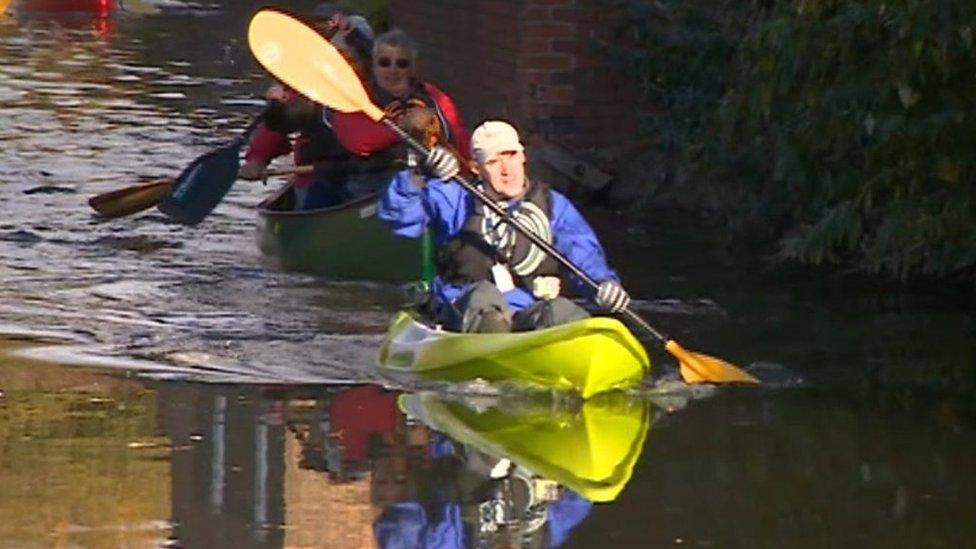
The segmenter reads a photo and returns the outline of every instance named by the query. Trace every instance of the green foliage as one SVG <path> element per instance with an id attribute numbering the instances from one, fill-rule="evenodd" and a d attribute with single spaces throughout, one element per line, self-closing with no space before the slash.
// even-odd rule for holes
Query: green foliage
<path id="1" fill-rule="evenodd" d="M 734 54 L 743 27 L 741 17 L 728 17 L 739 3 L 734 0 L 712 1 L 671 1 L 654 2 L 617 2 L 612 19 L 615 23 L 607 38 L 596 45 L 618 69 L 635 77 L 643 96 L 654 107 L 641 115 L 643 131 L 657 138 L 662 147 L 681 152 L 696 151 L 708 132 L 707 119 L 725 93 L 727 85 L 726 69 Z"/>
<path id="2" fill-rule="evenodd" d="M 691 37 L 710 33 L 714 40 L 695 38 L 695 42 L 721 45 L 722 55 L 694 57 L 677 80 L 663 80 L 670 90 L 643 88 L 649 99 L 678 96 L 693 88 L 709 90 L 697 107 L 689 108 L 674 100 L 663 103 L 687 139 L 686 150 L 699 146 L 712 166 L 724 168 L 749 181 L 753 207 L 741 209 L 736 215 L 750 212 L 781 231 L 781 257 L 813 264 L 842 263 L 903 278 L 918 274 L 965 277 L 976 271 L 976 51 L 973 43 L 976 3 L 965 0 L 947 0 L 943 2 L 827 0 L 761 1 L 720 4 L 706 21 L 683 17 L 668 19 L 668 33 Z M 676 53 L 661 48 L 661 36 L 636 40 L 630 54 L 653 61 Z M 716 18 L 742 25 L 742 37 L 729 47 L 733 24 L 717 25 Z M 656 2 L 690 14 L 698 9 L 688 3 Z M 681 59 L 673 58 L 670 65 L 649 62 L 646 66 L 678 68 Z"/>

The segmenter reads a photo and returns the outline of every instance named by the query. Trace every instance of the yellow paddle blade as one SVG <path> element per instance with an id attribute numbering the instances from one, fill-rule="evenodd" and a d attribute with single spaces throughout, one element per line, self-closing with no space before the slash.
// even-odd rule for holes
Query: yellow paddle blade
<path id="1" fill-rule="evenodd" d="M 0 15 L 1 15 L 5 12 L 8 7 L 12 2 L 12 0 L 0 0 Z"/>
<path id="2" fill-rule="evenodd" d="M 665 349 L 678 359 L 683 380 L 687 383 L 747 383 L 756 384 L 761 383 L 758 379 L 741 369 L 727 362 L 712 356 L 687 351 L 676 341 L 672 339 L 666 342 Z"/>
<path id="3" fill-rule="evenodd" d="M 103 216 L 111 218 L 129 215 L 147 209 L 156 205 L 170 193 L 173 183 L 173 179 L 166 178 L 156 180 L 143 184 L 128 187 L 93 196 L 88 201 L 90 206 Z"/>
<path id="4" fill-rule="evenodd" d="M 378 123 L 384 116 L 384 112 L 373 104 L 354 70 L 328 40 L 304 22 L 284 12 L 271 8 L 260 10 L 252 17 L 248 32 L 249 47 L 256 60 L 272 75 L 286 85 L 316 102 L 340 112 L 362 112 Z"/>

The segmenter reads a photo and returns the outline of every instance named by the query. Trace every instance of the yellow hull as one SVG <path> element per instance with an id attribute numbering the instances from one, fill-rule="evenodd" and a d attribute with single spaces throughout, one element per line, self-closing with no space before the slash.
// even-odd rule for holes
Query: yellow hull
<path id="1" fill-rule="evenodd" d="M 471 406 L 435 395 L 420 393 L 400 396 L 400 406 L 408 415 L 460 442 L 497 458 L 506 458 L 534 474 L 570 488 L 586 499 L 598 502 L 612 501 L 619 495 L 631 477 L 634 466 L 643 450 L 651 419 L 651 408 L 646 400 L 598 397 L 584 402 L 578 410 L 566 410 L 558 407 L 507 403 Z"/>
<path id="2" fill-rule="evenodd" d="M 615 389 L 626 389 L 640 384 L 650 369 L 649 359 L 642 345 L 621 322 L 611 318 L 595 317 L 536 331 L 499 334 L 466 334 L 447 332 L 424 325 L 402 311 L 394 319 L 381 349 L 379 361 L 381 367 L 392 373 L 408 373 L 427 380 L 464 381 L 480 379 L 496 382 L 507 382 L 561 390 L 575 390 L 584 398 Z"/>

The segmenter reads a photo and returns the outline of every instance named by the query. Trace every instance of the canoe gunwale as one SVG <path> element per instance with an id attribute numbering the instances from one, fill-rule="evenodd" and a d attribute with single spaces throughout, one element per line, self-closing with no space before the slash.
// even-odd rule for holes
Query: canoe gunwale
<path id="1" fill-rule="evenodd" d="M 294 184 L 288 183 L 258 205 L 257 210 L 259 215 L 265 218 L 295 219 L 304 217 L 323 216 L 361 207 L 376 201 L 381 193 L 377 192 L 364 195 L 338 205 L 321 208 L 302 210 L 282 209 L 278 204 L 286 199 Z"/>

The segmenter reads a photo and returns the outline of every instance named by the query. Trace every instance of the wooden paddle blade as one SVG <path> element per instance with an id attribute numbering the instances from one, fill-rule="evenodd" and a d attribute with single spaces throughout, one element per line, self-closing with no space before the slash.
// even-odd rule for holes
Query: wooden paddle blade
<path id="1" fill-rule="evenodd" d="M 358 76 L 349 64 L 327 39 L 297 17 L 279 9 L 267 8 L 259 11 L 252 17 L 248 31 L 249 47 L 256 60 L 273 76 L 288 86 L 312 100 L 340 112 L 362 112 L 375 121 L 380 121 L 385 115 L 370 99 Z"/>
<path id="2" fill-rule="evenodd" d="M 108 218 L 115 218 L 133 214 L 155 206 L 170 193 L 174 181 L 168 177 L 143 184 L 132 186 L 91 197 L 88 201 L 89 205 L 101 215 Z"/>
<path id="3" fill-rule="evenodd" d="M 677 341 L 670 339 L 665 343 L 665 349 L 678 359 L 683 380 L 687 383 L 740 383 L 759 384 L 759 380 L 750 374 L 735 366 L 718 358 L 703 354 L 690 352 L 684 349 Z"/>

